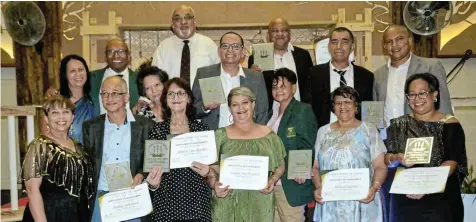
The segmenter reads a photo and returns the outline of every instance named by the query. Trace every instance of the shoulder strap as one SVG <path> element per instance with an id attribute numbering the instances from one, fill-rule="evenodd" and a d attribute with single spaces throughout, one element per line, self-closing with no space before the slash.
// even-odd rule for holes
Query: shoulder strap
<path id="1" fill-rule="evenodd" d="M 455 118 L 455 116 L 448 114 L 447 115 L 443 117 L 440 121 L 441 122 L 445 123 L 447 121 L 453 118 Z"/>

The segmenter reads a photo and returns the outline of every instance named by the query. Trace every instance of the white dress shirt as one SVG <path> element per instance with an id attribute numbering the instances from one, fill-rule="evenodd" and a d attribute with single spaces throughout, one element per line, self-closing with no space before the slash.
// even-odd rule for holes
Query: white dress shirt
<path id="1" fill-rule="evenodd" d="M 340 74 L 334 71 L 334 69 L 338 70 L 340 69 L 335 68 L 332 63 L 333 62 L 329 62 L 330 66 L 330 92 L 332 93 L 336 88 L 340 87 Z M 353 67 L 352 63 L 349 63 L 349 66 L 345 68 L 340 70 L 346 70 L 345 75 L 344 73 L 344 78 L 346 81 L 347 86 L 354 87 L 354 76 Z M 337 118 L 335 114 L 331 111 L 330 119 L 330 123 L 337 121 Z"/>
<path id="2" fill-rule="evenodd" d="M 115 71 L 110 68 L 107 68 L 105 71 L 102 81 L 103 83 L 105 79 L 111 76 L 120 75 L 122 75 L 122 77 L 125 81 L 127 84 L 128 90 L 129 88 L 129 69 L 127 68 L 120 73 L 115 72 Z M 99 95 L 100 110 L 101 114 L 107 113 L 106 112 L 106 111 L 104 107 L 103 107 L 101 95 Z M 129 107 L 129 101 L 126 106 L 127 107 Z M 135 84 L 134 82 L 133 84 Z"/>
<path id="3" fill-rule="evenodd" d="M 240 65 L 239 67 L 239 71 L 237 75 L 233 77 L 228 73 L 224 71 L 222 65 L 221 68 L 221 73 L 220 75 L 223 88 L 225 97 L 227 99 L 228 95 L 233 88 L 240 87 L 240 76 L 246 77 L 244 73 L 243 69 Z M 227 126 L 233 123 L 233 118 L 231 117 L 231 113 L 228 106 L 228 101 L 226 101 L 226 103 L 225 104 L 221 104 L 219 108 L 220 109 L 219 120 L 218 128 L 226 127 Z"/>
<path id="4" fill-rule="evenodd" d="M 391 66 L 391 61 L 389 60 L 387 65 L 389 70 L 387 85 L 387 92 L 384 105 L 384 118 L 388 127 L 390 124 L 390 120 L 404 115 L 405 98 L 404 87 L 412 55 L 410 53 L 410 56 L 406 62 L 397 68 Z"/>
<path id="5" fill-rule="evenodd" d="M 284 68 L 284 67 L 289 69 L 293 71 L 296 75 L 297 79 L 296 86 L 296 93 L 294 94 L 294 98 L 299 101 L 300 101 L 299 82 L 297 75 L 296 67 L 292 53 L 293 50 L 294 52 L 294 47 L 290 44 L 288 44 L 288 48 L 286 52 L 282 56 L 278 54 L 274 53 L 274 65 L 275 69 Z"/>
<path id="6" fill-rule="evenodd" d="M 198 68 L 215 64 L 220 63 L 220 59 L 218 55 L 217 47 L 214 41 L 208 37 L 196 33 L 189 39 L 190 57 L 190 85 L 192 88 L 196 73 Z M 184 45 L 183 39 L 181 39 L 174 35 L 161 42 L 154 53 L 153 58 L 152 65 L 156 66 L 161 69 L 167 72 L 169 78 L 180 77 L 180 73 L 182 52 Z"/>

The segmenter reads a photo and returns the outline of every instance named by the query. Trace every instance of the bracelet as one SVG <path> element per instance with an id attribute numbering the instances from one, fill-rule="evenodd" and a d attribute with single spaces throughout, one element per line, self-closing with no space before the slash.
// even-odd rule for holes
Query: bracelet
<path id="1" fill-rule="evenodd" d="M 148 187 L 148 189 L 152 191 L 156 191 L 159 187 L 160 186 L 154 187 L 148 182 L 147 181 Z"/>

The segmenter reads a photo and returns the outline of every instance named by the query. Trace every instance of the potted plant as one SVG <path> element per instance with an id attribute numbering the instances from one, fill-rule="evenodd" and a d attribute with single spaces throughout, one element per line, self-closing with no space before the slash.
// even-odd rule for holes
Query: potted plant
<path id="1" fill-rule="evenodd" d="M 476 178 L 473 178 L 473 165 L 471 165 L 469 169 L 469 173 L 467 177 L 464 180 L 461 188 L 464 207 L 464 222 L 468 221 L 469 222 L 471 217 L 472 219 L 476 218 Z"/>

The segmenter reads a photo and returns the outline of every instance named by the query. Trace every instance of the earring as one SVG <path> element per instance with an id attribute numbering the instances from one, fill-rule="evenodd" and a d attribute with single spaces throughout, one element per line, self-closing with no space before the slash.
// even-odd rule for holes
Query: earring
<path id="1" fill-rule="evenodd" d="M 435 98 L 434 102 L 437 102 L 438 100 L 439 99 Z"/>
<path id="2" fill-rule="evenodd" d="M 358 110 L 355 110 L 355 114 L 358 114 Z"/>
<path id="3" fill-rule="evenodd" d="M 49 132 L 50 132 L 50 127 L 48 123 L 46 126 L 46 131 Z"/>
<path id="4" fill-rule="evenodd" d="M 231 114 L 229 116 L 229 123 L 233 123 L 233 118 Z"/>

